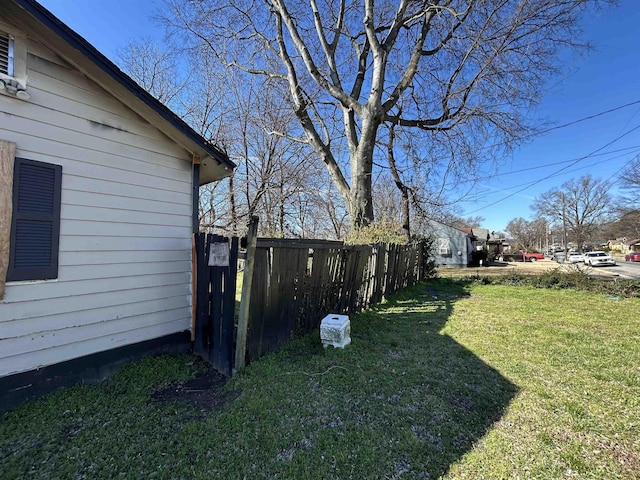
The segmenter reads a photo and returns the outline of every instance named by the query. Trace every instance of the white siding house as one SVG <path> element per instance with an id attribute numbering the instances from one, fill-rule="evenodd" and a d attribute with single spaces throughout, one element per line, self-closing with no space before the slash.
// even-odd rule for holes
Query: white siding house
<path id="1" fill-rule="evenodd" d="M 433 259 L 436 264 L 441 266 L 464 267 L 468 266 L 471 259 L 471 255 L 474 249 L 473 242 L 474 237 L 473 233 L 469 228 L 469 232 L 435 221 L 429 220 L 429 230 L 434 239 L 434 246 Z"/>
<path id="2" fill-rule="evenodd" d="M 0 305 L 0 401 L 3 378 L 122 347 L 189 332 L 192 315 L 192 270 L 191 245 L 197 184 L 218 179 L 231 173 L 233 164 L 117 69 L 110 62 L 33 0 L 3 1 L 0 7 L 0 33 L 11 39 L 19 70 L 12 75 L 28 94 L 27 99 L 8 88 L 0 91 L 0 140 L 15 145 L 16 168 L 20 160 L 61 168 L 59 211 L 59 231 L 57 271 L 54 278 L 12 281 L 9 273 Z M 10 237 L 15 241 L 15 224 Z M 28 193 L 34 201 L 37 192 Z"/>

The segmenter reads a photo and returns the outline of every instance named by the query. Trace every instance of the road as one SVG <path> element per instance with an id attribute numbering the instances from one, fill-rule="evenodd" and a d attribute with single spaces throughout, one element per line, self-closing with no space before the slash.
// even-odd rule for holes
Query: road
<path id="1" fill-rule="evenodd" d="M 517 273 L 529 275 L 536 275 L 548 270 L 570 265 L 572 264 L 559 264 L 549 259 L 535 262 L 494 262 L 489 264 L 489 268 L 457 268 L 447 267 L 439 269 L 440 274 L 447 277 L 452 277 L 469 275 L 472 269 L 478 274 L 489 275 L 503 275 L 509 273 Z M 593 277 L 607 279 L 616 278 L 632 280 L 640 280 L 640 262 L 625 262 L 623 258 L 617 257 L 617 266 L 597 267 L 587 267 L 581 264 L 579 266 Z"/>
<path id="2" fill-rule="evenodd" d="M 628 279 L 635 280 L 640 279 L 640 262 L 627 262 L 619 260 L 617 266 L 605 267 L 601 267 L 593 268 L 594 273 L 602 271 L 607 273 L 611 275 L 619 275 L 619 278 L 624 279 Z"/>
<path id="3" fill-rule="evenodd" d="M 625 262 L 623 258 L 616 258 L 617 264 L 616 266 L 590 267 L 584 266 L 589 275 L 595 277 L 600 277 L 604 278 L 611 277 L 616 277 L 621 279 L 634 280 L 640 279 L 640 262 Z M 568 263 L 563 265 L 569 265 Z"/>

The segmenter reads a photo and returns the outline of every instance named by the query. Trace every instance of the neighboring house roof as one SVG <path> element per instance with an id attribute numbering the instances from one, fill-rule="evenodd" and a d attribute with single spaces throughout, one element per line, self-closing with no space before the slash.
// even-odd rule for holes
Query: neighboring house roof
<path id="1" fill-rule="evenodd" d="M 229 159 L 227 155 L 196 132 L 172 111 L 151 95 L 88 42 L 71 29 L 35 0 L 13 0 L 2 4 L 0 10 L 6 11 L 21 24 L 28 34 L 50 48 L 72 65 L 131 108 L 138 114 L 157 128 L 179 145 L 200 158 L 200 185 L 231 175 L 236 165 Z"/>
<path id="2" fill-rule="evenodd" d="M 471 227 L 465 227 L 459 228 L 439 221 L 431 219 L 428 220 L 431 222 L 436 223 L 458 231 L 470 237 L 475 238 L 476 238 Z"/>
<path id="3" fill-rule="evenodd" d="M 479 239 L 479 238 L 474 232 L 472 227 L 463 227 L 458 230 L 460 230 L 465 233 L 474 240 L 474 241 Z"/>

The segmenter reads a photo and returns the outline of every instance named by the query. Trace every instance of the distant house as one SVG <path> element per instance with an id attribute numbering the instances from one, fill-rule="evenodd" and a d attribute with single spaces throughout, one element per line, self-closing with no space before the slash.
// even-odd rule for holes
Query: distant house
<path id="1" fill-rule="evenodd" d="M 148 351 L 186 351 L 189 347 L 192 316 L 192 234 L 197 228 L 198 186 L 230 175 L 235 165 L 218 149 L 211 145 L 74 32 L 34 0 L 2 0 L 0 8 L 0 206 L 0 408 L 37 393 L 80 378 L 103 376 L 109 367 Z"/>
<path id="2" fill-rule="evenodd" d="M 461 229 L 438 222 L 434 220 L 429 220 L 430 232 L 433 236 L 435 241 L 434 250 L 434 260 L 437 265 L 446 266 L 466 267 L 471 263 L 474 244 L 478 239 L 473 233 L 473 229 L 468 227 Z"/>
<path id="3" fill-rule="evenodd" d="M 614 240 L 610 240 L 606 243 L 606 247 L 613 251 L 617 251 L 623 254 L 638 251 L 640 250 L 640 239 L 634 238 L 622 237 Z"/>
<path id="4" fill-rule="evenodd" d="M 476 228 L 473 231 L 478 240 L 475 243 L 476 250 L 480 248 L 487 251 L 489 261 L 497 260 L 504 251 L 505 247 L 509 247 L 504 237 L 500 236 L 494 231 L 489 231 L 488 229 Z"/>

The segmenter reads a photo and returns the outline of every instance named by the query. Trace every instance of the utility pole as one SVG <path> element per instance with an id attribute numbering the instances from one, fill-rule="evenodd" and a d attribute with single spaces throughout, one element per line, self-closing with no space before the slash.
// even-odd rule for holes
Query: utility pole
<path id="1" fill-rule="evenodd" d="M 564 257 L 566 262 L 566 260 L 568 251 L 567 246 L 567 240 L 566 217 L 566 209 L 565 196 L 563 192 L 562 194 L 562 211 L 563 233 L 563 239 Z"/>

